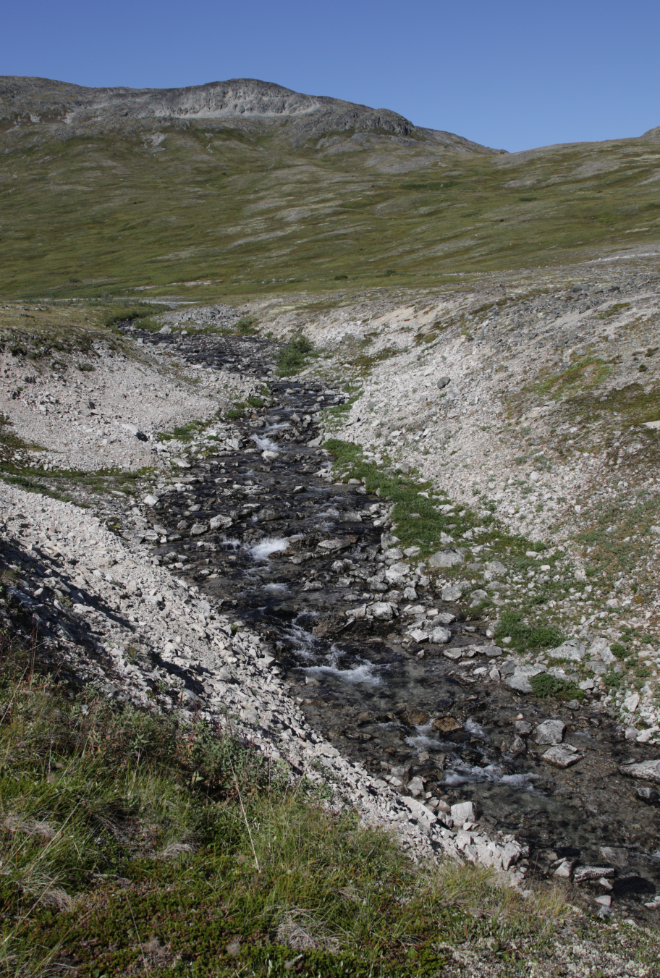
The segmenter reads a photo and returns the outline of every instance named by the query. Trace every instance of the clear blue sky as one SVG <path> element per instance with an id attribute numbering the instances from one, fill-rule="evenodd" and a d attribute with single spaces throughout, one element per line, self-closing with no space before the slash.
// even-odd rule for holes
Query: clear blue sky
<path id="1" fill-rule="evenodd" d="M 417 124 L 451 131 L 491 146 L 514 150 L 553 143 L 634 136 L 660 124 L 660 3 L 656 0 L 412 0 L 333 0 L 332 4 L 305 0 L 189 0 L 183 3 L 161 0 L 3 0 L 0 45 L 0 74 L 45 76 L 88 86 L 177 87 L 236 77 L 252 77 L 275 82 L 304 93 L 328 95 L 400 112 Z"/>

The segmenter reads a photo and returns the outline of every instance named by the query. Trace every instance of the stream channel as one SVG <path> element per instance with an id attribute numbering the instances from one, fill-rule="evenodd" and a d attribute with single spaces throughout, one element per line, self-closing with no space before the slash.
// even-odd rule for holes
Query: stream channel
<path id="1" fill-rule="evenodd" d="M 411 602 L 398 591 L 372 592 L 367 581 L 388 565 L 406 559 L 386 534 L 384 502 L 361 486 L 333 482 L 328 452 L 309 443 L 319 439 L 316 412 L 344 401 L 345 394 L 309 380 L 279 379 L 274 375 L 274 345 L 255 338 L 161 335 L 130 329 L 144 344 L 165 345 L 190 364 L 239 372 L 264 381 L 270 390 L 271 404 L 231 423 L 234 448 L 225 441 L 219 454 L 193 464 L 150 513 L 163 543 L 154 541 L 154 553 L 176 575 L 195 582 L 215 604 L 268 639 L 281 676 L 311 724 L 349 758 L 405 792 L 409 784 L 431 803 L 474 800 L 484 830 L 511 832 L 530 848 L 528 876 L 549 877 L 563 857 L 594 866 L 614 866 L 613 905 L 638 915 L 660 890 L 660 811 L 656 792 L 619 773 L 619 764 L 657 757 L 657 748 L 624 740 L 622 729 L 596 697 L 587 697 L 577 711 L 556 699 L 525 696 L 490 678 L 481 655 L 461 666 L 444 654 L 465 645 L 486 645 L 486 623 L 467 621 L 459 606 L 442 602 L 430 578 L 410 567 L 418 597 Z M 562 770 L 543 761 L 531 735 L 522 753 L 512 753 L 518 718 L 535 725 L 551 717 L 566 723 L 565 742 L 578 748 L 584 759 Z M 409 638 L 412 605 L 422 617 L 430 613 L 452 632 L 448 645 L 417 644 Z M 392 602 L 397 612 L 391 620 L 347 617 L 346 611 L 376 601 Z M 222 526 L 196 537 L 193 527 L 215 517 Z"/>

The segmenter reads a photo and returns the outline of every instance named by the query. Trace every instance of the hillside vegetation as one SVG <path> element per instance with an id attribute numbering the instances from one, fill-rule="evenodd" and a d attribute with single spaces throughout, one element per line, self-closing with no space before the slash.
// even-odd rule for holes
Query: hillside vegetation
<path id="1" fill-rule="evenodd" d="M 319 134 L 318 127 L 302 128 L 291 119 L 232 119 L 132 118 L 106 126 L 93 120 L 70 127 L 39 116 L 13 118 L 5 113 L 0 141 L 0 291 L 7 297 L 116 295 L 138 287 L 149 297 L 183 290 L 193 298 L 237 298 L 277 292 L 321 291 L 394 285 L 409 287 L 432 286 L 455 274 L 573 262 L 656 241 L 660 233 L 660 154 L 657 130 L 639 139 L 559 146 L 510 155 L 493 152 L 453 136 L 413 127 L 407 137 L 384 129 L 378 118 L 361 131 L 341 114 L 342 129 Z"/>

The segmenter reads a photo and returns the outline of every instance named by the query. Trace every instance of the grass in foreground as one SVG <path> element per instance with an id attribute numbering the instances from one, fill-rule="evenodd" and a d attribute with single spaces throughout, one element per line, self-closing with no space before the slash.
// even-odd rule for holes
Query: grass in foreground
<path id="1" fill-rule="evenodd" d="M 0 947 L 0 974 L 30 977 L 74 968 L 79 976 L 115 976 L 145 973 L 207 975 L 361 975 L 404 976 L 440 974 L 456 948 L 484 948 L 494 962 L 514 962 L 529 952 L 550 954 L 552 934 L 564 917 L 562 898 L 554 891 L 530 901 L 495 885 L 488 871 L 451 865 L 438 869 L 413 865 L 386 833 L 361 827 L 353 814 L 333 815 L 324 806 L 322 793 L 272 767 L 247 743 L 201 723 L 191 725 L 108 703 L 91 690 L 76 694 L 34 671 L 35 652 L 3 635 L 0 682 L 0 746 L 2 871 L 0 893 L 4 909 Z"/>

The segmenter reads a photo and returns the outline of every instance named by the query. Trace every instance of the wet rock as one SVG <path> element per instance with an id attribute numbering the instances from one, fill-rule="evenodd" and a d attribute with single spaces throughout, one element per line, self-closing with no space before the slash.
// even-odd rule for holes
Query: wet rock
<path id="1" fill-rule="evenodd" d="M 561 744 L 564 735 L 565 725 L 561 720 L 550 719 L 543 722 L 537 726 L 534 732 L 534 739 L 537 744 L 542 745 L 554 745 Z"/>
<path id="2" fill-rule="evenodd" d="M 230 517 L 223 515 L 218 515 L 211 518 L 209 522 L 209 526 L 211 530 L 221 529 L 225 529 L 232 525 L 233 521 Z"/>
<path id="3" fill-rule="evenodd" d="M 392 604 L 388 602 L 376 602 L 367 607 L 367 612 L 377 619 L 385 621 L 392 620 L 395 616 L 395 610 Z"/>
<path id="4" fill-rule="evenodd" d="M 431 568 L 449 568 L 458 566 L 464 562 L 464 557 L 457 549 L 447 549 L 442 551 L 438 551 L 429 558 L 428 565 Z"/>
<path id="5" fill-rule="evenodd" d="M 629 863 L 629 855 L 627 849 L 619 847 L 610 847 L 604 846 L 600 848 L 600 854 L 606 862 L 620 869 L 625 869 Z"/>
<path id="6" fill-rule="evenodd" d="M 276 510 L 272 508 L 267 507 L 259 510 L 256 514 L 256 519 L 260 522 L 267 522 L 275 520 L 278 518 L 278 514 Z"/>
<path id="7" fill-rule="evenodd" d="M 416 642 L 421 644 L 429 640 L 429 634 L 421 629 L 413 629 L 408 633 L 410 637 Z"/>
<path id="8" fill-rule="evenodd" d="M 582 883 L 595 880 L 613 878 L 616 870 L 612 867 L 581 866 L 574 870 L 573 879 L 574 883 L 578 885 Z"/>
<path id="9" fill-rule="evenodd" d="M 451 633 L 449 629 L 442 627 L 435 627 L 431 633 L 430 640 L 433 644 L 445 644 L 451 640 Z"/>
<path id="10" fill-rule="evenodd" d="M 643 801 L 650 804 L 654 804 L 660 800 L 660 795 L 649 785 L 641 785 L 636 788 L 636 795 Z"/>
<path id="11" fill-rule="evenodd" d="M 621 773 L 627 776 L 644 780 L 660 785 L 660 759 L 655 759 L 637 763 L 623 764 L 620 767 Z"/>
<path id="12" fill-rule="evenodd" d="M 456 731 L 462 729 L 462 724 L 452 716 L 444 716 L 446 717 L 437 718 L 432 721 L 432 727 L 441 733 L 451 733 Z"/>
<path id="13" fill-rule="evenodd" d="M 550 748 L 542 754 L 542 759 L 548 763 L 561 768 L 566 768 L 582 760 L 583 755 L 578 752 L 576 748 L 565 743 L 560 746 L 554 746 Z"/>
<path id="14" fill-rule="evenodd" d="M 511 746 L 511 752 L 514 754 L 520 754 L 525 752 L 527 747 L 526 743 L 520 736 L 516 735 L 513 740 Z"/>
<path id="15" fill-rule="evenodd" d="M 199 523 L 194 523 L 190 529 L 190 536 L 202 535 L 209 531 L 209 523 L 197 522 Z"/>
<path id="16" fill-rule="evenodd" d="M 323 589 L 323 583 L 318 580 L 312 579 L 305 582 L 302 588 L 302 592 L 319 591 Z"/>
<path id="17" fill-rule="evenodd" d="M 514 726 L 517 733 L 522 736 L 527 736 L 532 732 L 533 726 L 529 721 L 521 720 L 516 720 Z"/>

